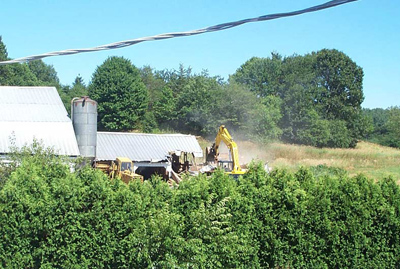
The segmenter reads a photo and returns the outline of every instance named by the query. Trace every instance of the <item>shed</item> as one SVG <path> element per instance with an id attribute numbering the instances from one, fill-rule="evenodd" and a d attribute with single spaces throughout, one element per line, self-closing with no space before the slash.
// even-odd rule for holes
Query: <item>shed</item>
<path id="1" fill-rule="evenodd" d="M 142 170 L 149 168 L 153 168 L 153 170 L 147 172 L 150 174 L 159 171 L 154 171 L 160 168 L 165 169 L 165 172 L 169 173 L 172 171 L 171 162 L 169 158 L 172 152 L 173 152 L 179 155 L 181 152 L 193 154 L 194 157 L 203 157 L 203 152 L 195 136 L 191 135 L 177 134 L 154 134 L 132 133 L 102 132 L 97 132 L 97 139 L 96 160 L 114 160 L 118 157 L 127 157 L 133 161 L 136 172 L 143 174 L 146 178 L 146 172 Z"/>
<path id="2" fill-rule="evenodd" d="M 34 139 L 43 143 L 43 146 L 53 148 L 57 154 L 75 157 L 80 155 L 72 123 L 57 91 L 55 87 L 40 87 L 4 86 L 0 86 L 0 154 L 3 155 L 9 154 L 13 145 L 19 148 L 25 145 L 31 145 Z"/>

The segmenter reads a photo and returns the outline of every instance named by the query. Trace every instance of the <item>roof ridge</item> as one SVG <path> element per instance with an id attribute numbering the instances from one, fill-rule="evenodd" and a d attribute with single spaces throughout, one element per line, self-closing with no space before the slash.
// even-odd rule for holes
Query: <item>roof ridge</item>
<path id="1" fill-rule="evenodd" d="M 159 134 L 147 133 L 143 133 L 125 132 L 111 132 L 103 131 L 99 131 L 96 133 L 104 134 L 121 135 L 138 135 L 155 136 L 193 136 L 195 135 L 187 134 Z"/>

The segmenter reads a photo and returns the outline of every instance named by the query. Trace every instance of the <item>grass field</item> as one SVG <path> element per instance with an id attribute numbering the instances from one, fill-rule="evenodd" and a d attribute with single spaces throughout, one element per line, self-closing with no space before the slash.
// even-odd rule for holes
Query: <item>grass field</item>
<path id="1" fill-rule="evenodd" d="M 240 159 L 241 163 L 247 163 L 254 159 L 260 160 L 268 163 L 271 168 L 284 168 L 295 172 L 300 166 L 310 166 L 325 165 L 345 169 L 351 176 L 359 174 L 363 174 L 370 178 L 375 179 L 391 176 L 400 183 L 400 150 L 362 141 L 360 141 L 355 149 L 344 149 L 316 148 L 308 146 L 291 145 L 280 143 L 273 143 L 266 145 L 261 145 L 246 141 L 244 142 L 238 141 Z M 200 139 L 200 144 L 204 147 L 208 142 Z"/>
<path id="2" fill-rule="evenodd" d="M 400 181 L 400 150 L 387 147 L 380 146 L 376 144 L 365 142 L 359 142 L 355 149 L 333 149 L 325 148 L 319 149 L 311 147 L 303 146 L 279 144 L 269 144 L 265 149 L 272 157 L 269 164 L 274 167 L 286 168 L 290 170 L 294 170 L 301 166 L 314 166 L 322 164 L 329 166 L 342 168 L 349 172 L 350 175 L 363 174 L 373 179 L 377 179 L 389 176 L 393 176 L 396 180 Z"/>

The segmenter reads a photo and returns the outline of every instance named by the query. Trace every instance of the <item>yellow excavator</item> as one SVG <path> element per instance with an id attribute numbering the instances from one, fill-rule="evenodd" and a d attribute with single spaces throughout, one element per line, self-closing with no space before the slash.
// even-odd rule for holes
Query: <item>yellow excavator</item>
<path id="1" fill-rule="evenodd" d="M 133 168 L 133 163 L 129 158 L 123 157 L 117 157 L 115 161 L 96 161 L 93 163 L 93 167 L 102 171 L 106 174 L 112 179 L 116 178 L 117 177 L 121 178 L 123 182 L 127 184 L 134 179 L 137 179 L 142 181 L 143 183 L 143 176 L 138 174 L 134 173 Z"/>
<path id="2" fill-rule="evenodd" d="M 239 175 L 243 175 L 246 171 L 241 168 L 239 162 L 239 156 L 237 144 L 233 140 L 227 129 L 223 124 L 219 128 L 214 144 L 210 147 L 206 147 L 206 164 L 209 165 L 216 164 L 228 174 L 234 176 L 236 179 Z M 230 160 L 219 160 L 219 148 L 221 141 L 227 146 L 230 152 Z"/>

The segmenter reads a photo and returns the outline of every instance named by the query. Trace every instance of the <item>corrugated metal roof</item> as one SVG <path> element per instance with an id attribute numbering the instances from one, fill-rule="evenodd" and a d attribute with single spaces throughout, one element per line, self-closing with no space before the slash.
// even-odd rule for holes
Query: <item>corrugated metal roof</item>
<path id="1" fill-rule="evenodd" d="M 53 147 L 60 155 L 76 156 L 80 155 L 72 123 L 55 87 L 30 87 L 0 86 L 0 153 L 9 153 L 11 144 L 10 139 L 14 139 L 15 146 L 19 147 L 32 143 L 34 138 L 43 142 L 44 146 L 49 147 Z"/>
<path id="2" fill-rule="evenodd" d="M 23 146 L 32 144 L 33 140 L 35 139 L 42 142 L 45 147 L 53 147 L 59 155 L 80 156 L 73 127 L 71 122 L 0 122 L 1 126 L 0 137 L 0 153 L 9 153 L 13 141 L 18 148 Z"/>
<path id="3" fill-rule="evenodd" d="M 113 160 L 118 157 L 127 157 L 135 162 L 158 162 L 166 159 L 166 156 L 172 151 L 179 151 L 192 153 L 197 157 L 202 157 L 203 153 L 201 148 L 195 137 L 191 135 L 175 134 L 149 134 L 129 133 L 97 132 L 97 139 L 96 158 L 99 160 Z"/>
<path id="4" fill-rule="evenodd" d="M 66 111 L 60 111 L 60 105 L 38 104 L 0 104 L 0 121 L 4 121 L 9 122 L 9 121 L 28 122 L 70 122 Z M 0 91 L 1 94 L 1 88 Z"/>
<path id="5" fill-rule="evenodd" d="M 28 86 L 1 86 L 0 103 L 5 104 L 55 104 L 62 105 L 62 102 L 55 87 L 44 87 L 38 86 L 40 87 Z"/>
<path id="6" fill-rule="evenodd" d="M 42 122 L 70 122 L 67 112 L 57 92 L 56 88 L 52 87 L 27 87 L 5 86 L 0 86 L 0 121 Z"/>

